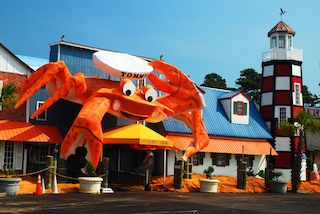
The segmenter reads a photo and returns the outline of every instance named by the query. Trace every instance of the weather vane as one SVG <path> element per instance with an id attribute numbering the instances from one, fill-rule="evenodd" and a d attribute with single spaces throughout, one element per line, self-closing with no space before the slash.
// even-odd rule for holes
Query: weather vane
<path id="1" fill-rule="evenodd" d="M 286 13 L 287 12 L 282 10 L 284 9 L 280 8 L 280 11 L 282 12 L 279 13 L 281 17 L 281 22 L 282 20 L 282 15 Z"/>

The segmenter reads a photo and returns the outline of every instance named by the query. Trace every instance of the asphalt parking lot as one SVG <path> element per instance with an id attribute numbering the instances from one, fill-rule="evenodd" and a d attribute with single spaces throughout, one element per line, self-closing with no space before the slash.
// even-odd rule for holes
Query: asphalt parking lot
<path id="1" fill-rule="evenodd" d="M 319 213 L 320 207 L 320 194 L 298 194 L 288 193 L 284 194 L 268 193 L 241 194 L 207 193 L 199 193 L 156 192 L 138 191 L 134 192 L 124 191 L 115 191 L 115 194 L 84 194 L 78 193 L 53 195 L 49 194 L 45 195 L 22 195 L 0 198 L 0 213 L 44 213 L 48 214 L 53 213 L 135 213 L 153 214 L 176 213 Z"/>

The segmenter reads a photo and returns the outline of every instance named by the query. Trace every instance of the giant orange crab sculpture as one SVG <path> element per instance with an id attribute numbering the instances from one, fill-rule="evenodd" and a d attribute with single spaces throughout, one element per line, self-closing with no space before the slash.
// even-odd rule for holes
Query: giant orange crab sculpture
<path id="1" fill-rule="evenodd" d="M 84 105 L 78 115 L 63 141 L 61 149 L 60 157 L 66 159 L 69 155 L 74 154 L 77 147 L 85 145 L 88 151 L 86 159 L 91 162 L 97 167 L 99 160 L 102 147 L 103 135 L 101 124 L 101 120 L 105 113 L 135 121 L 145 121 L 154 123 L 159 122 L 170 116 L 182 121 L 192 130 L 194 136 L 194 140 L 181 158 L 186 161 L 190 155 L 194 154 L 208 145 L 209 138 L 205 130 L 202 118 L 201 111 L 205 106 L 202 94 L 197 87 L 185 74 L 175 67 L 160 60 L 155 60 L 149 63 L 143 62 L 147 64 L 143 67 L 151 67 L 151 73 L 135 74 L 126 71 L 122 64 L 125 63 L 128 56 L 132 62 L 132 55 L 122 55 L 118 53 L 113 53 L 109 58 L 107 53 L 107 62 L 98 59 L 100 55 L 106 55 L 102 52 L 96 52 L 93 57 L 96 66 L 100 69 L 115 75 L 111 72 L 119 71 L 120 77 L 130 77 L 134 79 L 148 78 L 157 89 L 165 93 L 165 94 L 157 98 L 157 93 L 151 85 L 147 85 L 142 89 L 137 89 L 130 79 L 124 78 L 120 81 L 115 81 L 90 77 L 84 77 L 83 73 L 78 73 L 72 76 L 63 61 L 59 61 L 55 63 L 48 63 L 37 70 L 26 80 L 22 83 L 21 88 L 25 92 L 14 108 L 17 108 L 33 95 L 35 92 L 45 85 L 48 93 L 53 95 L 30 117 L 33 118 L 41 113 L 52 105 L 56 101 L 61 98 Z M 159 78 L 157 74 L 152 72 L 154 70 L 165 75 L 165 79 Z M 135 57 L 134 61 L 138 61 L 143 59 Z M 128 67 L 133 66 L 131 61 L 126 66 Z M 121 67 L 118 71 L 116 67 Z"/>

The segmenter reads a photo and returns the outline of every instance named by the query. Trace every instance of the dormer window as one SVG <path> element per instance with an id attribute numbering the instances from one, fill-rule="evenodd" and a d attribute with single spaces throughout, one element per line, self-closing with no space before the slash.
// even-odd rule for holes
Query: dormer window
<path id="1" fill-rule="evenodd" d="M 241 101 L 236 101 L 238 102 L 234 102 L 234 110 L 233 114 L 240 115 L 247 115 L 247 103 L 245 103 Z"/>
<path id="2" fill-rule="evenodd" d="M 249 125 L 250 116 L 249 118 L 250 110 L 250 101 L 251 101 L 250 97 L 246 95 L 243 91 L 232 91 L 234 92 L 229 92 L 222 94 L 219 98 L 219 100 L 226 114 L 226 115 L 231 123 L 240 124 L 244 124 Z"/>

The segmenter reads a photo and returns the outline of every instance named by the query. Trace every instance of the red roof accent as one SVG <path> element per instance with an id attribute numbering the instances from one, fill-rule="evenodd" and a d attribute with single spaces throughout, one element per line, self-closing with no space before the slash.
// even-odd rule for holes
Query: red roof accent
<path id="1" fill-rule="evenodd" d="M 0 120 L 0 140 L 13 141 L 39 142 L 45 142 L 53 144 L 57 143 L 60 144 L 62 143 L 62 138 L 60 133 L 57 127 L 53 126 L 34 125 L 29 123 L 21 122 L 16 122 L 4 120 Z"/>
<path id="2" fill-rule="evenodd" d="M 269 142 L 265 141 L 254 141 L 238 140 L 224 139 L 214 138 L 210 138 L 208 146 L 201 150 L 201 152 L 223 153 L 234 154 L 242 154 L 242 148 L 244 145 L 244 154 L 251 155 L 270 155 L 270 149 L 272 155 L 278 155 L 274 149 Z M 168 135 L 165 137 L 173 142 L 173 150 L 186 150 L 189 146 L 193 139 L 192 137 L 184 136 L 178 136 Z"/>
<path id="3" fill-rule="evenodd" d="M 268 37 L 270 37 L 273 33 L 280 32 L 285 32 L 289 33 L 293 35 L 295 35 L 295 31 L 291 28 L 285 23 L 282 21 L 280 21 L 277 25 L 272 28 L 268 33 Z"/>

